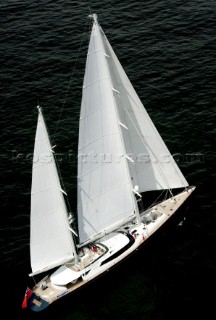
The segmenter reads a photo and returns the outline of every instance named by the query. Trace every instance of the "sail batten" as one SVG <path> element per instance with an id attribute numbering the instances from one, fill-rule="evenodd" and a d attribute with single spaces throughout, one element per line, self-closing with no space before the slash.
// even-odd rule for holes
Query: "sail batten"
<path id="1" fill-rule="evenodd" d="M 83 88 L 84 89 L 97 83 L 97 82 L 109 79 L 109 77 L 106 77 L 102 78 L 91 83 L 84 85 Z"/>
<path id="2" fill-rule="evenodd" d="M 84 145 L 79 147 L 78 149 L 79 151 L 84 150 L 86 150 L 84 149 L 93 143 L 96 142 L 102 138 L 100 137 L 95 138 L 94 140 L 90 141 Z M 108 137 L 115 134 L 116 133 L 110 133 L 112 134 L 108 133 L 106 134 L 105 134 L 101 137 L 103 138 Z M 81 154 L 78 155 L 81 156 Z"/>
<path id="3" fill-rule="evenodd" d="M 33 274 L 40 273 L 40 270 L 48 270 L 60 264 L 64 261 L 69 260 L 74 257 L 75 252 L 73 240 L 70 232 L 68 228 L 68 220 L 67 211 L 64 200 L 56 166 L 46 127 L 41 110 L 39 109 L 35 143 L 34 150 L 34 159 L 32 177 L 31 200 L 31 226 L 30 245 L 31 265 Z"/>

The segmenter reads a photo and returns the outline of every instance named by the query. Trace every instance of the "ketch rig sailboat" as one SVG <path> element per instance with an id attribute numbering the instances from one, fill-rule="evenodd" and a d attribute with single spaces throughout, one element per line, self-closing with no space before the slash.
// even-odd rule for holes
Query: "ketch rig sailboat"
<path id="1" fill-rule="evenodd" d="M 68 211 L 55 160 L 53 149 L 51 145 L 41 109 L 38 106 L 38 120 L 35 139 L 31 197 L 30 241 L 31 277 L 39 275 L 43 278 L 31 288 L 27 288 L 22 307 L 27 307 L 36 312 L 44 309 L 57 300 L 77 290 L 117 264 L 137 249 L 169 219 L 191 194 L 196 187 L 189 185 L 170 153 L 150 118 L 121 65 L 97 20 L 97 14 L 91 15 L 93 23 L 88 50 L 82 94 L 79 129 L 78 155 L 77 199 L 78 235 L 73 229 L 71 215 Z M 145 200 L 145 192 L 167 189 L 169 196 L 146 209 L 141 205 Z M 177 194 L 173 195 L 172 190 L 181 188 Z"/>

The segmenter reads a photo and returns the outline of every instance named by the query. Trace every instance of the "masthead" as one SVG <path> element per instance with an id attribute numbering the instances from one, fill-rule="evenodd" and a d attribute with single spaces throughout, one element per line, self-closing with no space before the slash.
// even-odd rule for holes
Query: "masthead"
<path id="1" fill-rule="evenodd" d="M 96 24 L 97 22 L 97 14 L 91 14 L 90 13 L 89 18 L 93 19 Z"/>

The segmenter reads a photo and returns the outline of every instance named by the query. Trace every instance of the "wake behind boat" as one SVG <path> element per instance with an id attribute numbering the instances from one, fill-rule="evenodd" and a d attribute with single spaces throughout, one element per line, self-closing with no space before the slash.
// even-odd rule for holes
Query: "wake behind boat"
<path id="1" fill-rule="evenodd" d="M 38 121 L 35 140 L 31 196 L 31 226 L 30 247 L 32 276 L 48 273 L 39 282 L 27 290 L 23 304 L 23 308 L 27 307 L 34 311 L 40 311 L 44 309 L 55 301 L 83 286 L 117 264 L 137 249 L 170 218 L 196 188 L 189 185 L 170 153 L 150 118 L 123 69 L 97 20 L 97 15 L 91 15 L 93 23 L 87 56 L 82 95 L 79 129 L 77 195 L 78 235 L 74 230 L 72 223 L 73 219 L 66 205 L 65 198 L 66 194 L 61 185 L 53 151 L 46 127 L 41 108 L 38 106 Z M 145 192 L 157 190 L 167 191 L 168 196 L 154 205 L 144 210 L 142 203 L 145 202 Z M 178 194 L 173 195 L 172 189 L 182 188 Z"/>

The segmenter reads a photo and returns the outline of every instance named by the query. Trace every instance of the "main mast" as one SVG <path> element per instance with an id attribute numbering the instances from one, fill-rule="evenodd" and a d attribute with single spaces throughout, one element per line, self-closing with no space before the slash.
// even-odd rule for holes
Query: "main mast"
<path id="1" fill-rule="evenodd" d="M 123 149 L 123 155 L 126 159 L 126 163 L 128 176 L 131 183 L 131 192 L 133 195 L 135 200 L 137 198 L 135 197 L 141 198 L 143 197 L 139 194 L 137 186 L 133 186 L 132 181 L 130 176 L 130 172 L 128 162 L 129 161 L 135 165 L 135 164 L 132 158 L 128 155 L 127 154 L 125 146 L 125 143 L 122 130 L 128 130 L 127 126 L 123 123 L 121 121 L 119 116 L 119 112 L 117 106 L 117 99 L 120 99 L 120 93 L 116 88 L 115 90 L 115 86 L 113 82 L 111 71 L 107 62 L 107 58 L 108 59 L 112 58 L 106 53 L 106 49 L 104 45 L 104 42 L 102 38 L 100 32 L 100 28 L 103 33 L 103 31 L 98 22 L 97 14 L 93 14 L 88 17 L 92 18 L 98 29 L 98 32 L 100 36 L 101 45 L 102 45 L 104 52 L 105 62 L 107 70 L 107 71 L 109 75 L 110 84 L 112 92 L 114 104 L 116 116 L 118 120 L 118 126 L 121 138 L 122 145 Z M 135 209 L 136 223 L 139 224 L 141 223 L 140 216 L 137 201 L 135 201 Z"/>

